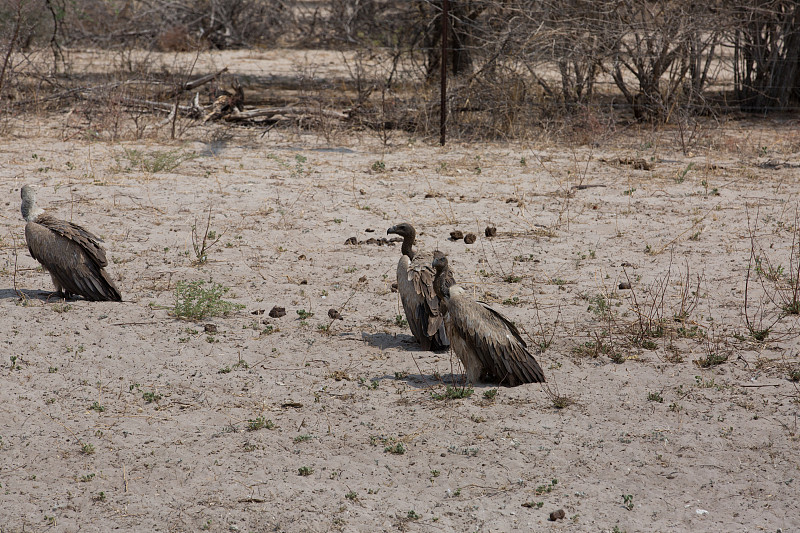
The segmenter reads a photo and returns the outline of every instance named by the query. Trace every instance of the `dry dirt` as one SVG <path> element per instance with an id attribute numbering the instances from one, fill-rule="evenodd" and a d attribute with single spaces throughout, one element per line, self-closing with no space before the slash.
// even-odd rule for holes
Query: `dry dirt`
<path id="1" fill-rule="evenodd" d="M 800 367 L 797 315 L 780 315 L 797 266 L 798 135 L 796 121 L 737 122 L 708 133 L 704 146 L 684 156 L 673 131 L 629 132 L 604 147 L 457 143 L 441 148 L 420 139 L 394 139 L 388 148 L 372 133 L 343 133 L 331 139 L 293 132 L 243 130 L 219 137 L 217 126 L 195 129 L 181 141 L 100 142 L 65 133 L 63 117 L 49 116 L 18 124 L 1 141 L 0 181 L 3 189 L 0 307 L 0 531 L 613 531 L 794 531 L 800 527 L 798 429 L 799 387 L 787 377 Z M 422 246 L 448 252 L 458 280 L 524 328 L 549 383 L 509 388 L 476 385 L 472 397 L 436 400 L 447 384 L 463 382 L 459 366 L 448 353 L 420 352 L 399 319 L 398 294 L 391 292 L 400 246 L 344 243 L 384 237 L 388 227 L 403 220 L 418 226 Z M 24 182 L 39 186 L 39 204 L 54 214 L 87 226 L 104 237 L 124 303 L 48 300 L 51 281 L 26 251 L 19 209 L 19 188 Z M 243 306 L 227 315 L 190 322 L 173 316 L 177 283 L 196 279 L 231 287 L 225 298 Z M 200 265 L 192 246 L 192 225 L 202 233 L 210 207 L 212 230 L 222 237 Z M 195 154 L 170 172 L 146 172 L 135 160 L 167 154 Z M 474 245 L 448 240 L 454 229 L 479 235 Z M 649 318 L 658 334 L 635 341 L 637 326 Z M 762 342 L 752 338 L 743 311 L 746 291 L 751 329 L 770 331 Z M 745 286 L 752 245 L 761 261 Z M 286 307 L 286 317 L 269 318 L 274 305 Z M 643 158 L 651 170 L 619 161 Z M 551 523 L 549 514 L 561 508 L 566 518 Z M 498 227 L 495 238 L 483 237 L 486 225 Z M 344 320 L 328 319 L 329 308 L 340 310 Z M 699 366 L 711 353 L 722 364 Z"/>

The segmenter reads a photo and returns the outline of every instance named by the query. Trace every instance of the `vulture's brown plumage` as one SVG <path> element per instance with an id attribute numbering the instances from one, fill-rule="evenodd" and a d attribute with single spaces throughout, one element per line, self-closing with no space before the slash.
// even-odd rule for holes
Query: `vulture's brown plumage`
<path id="1" fill-rule="evenodd" d="M 413 334 L 424 350 L 440 350 L 448 348 L 449 343 L 443 322 L 443 315 L 439 308 L 439 299 L 434 292 L 433 283 L 435 273 L 431 265 L 432 254 L 417 254 L 413 247 L 416 236 L 416 230 L 409 223 L 401 223 L 388 229 L 386 234 L 396 234 L 403 237 L 402 254 L 397 267 L 397 278 L 398 290 L 408 323 Z M 452 283 L 452 274 L 449 279 Z"/>
<path id="2" fill-rule="evenodd" d="M 533 356 L 528 352 L 526 343 L 521 337 L 516 327 L 504 316 L 484 303 L 476 301 L 469 297 L 463 289 L 457 285 L 448 286 L 447 279 L 449 270 L 447 258 L 441 252 L 436 252 L 433 262 L 435 273 L 434 289 L 440 299 L 440 310 L 445 314 L 444 321 L 451 348 L 461 361 L 465 368 L 468 380 L 473 383 L 483 382 L 511 386 L 516 386 L 526 383 L 545 382 L 543 371 Z"/>
<path id="3" fill-rule="evenodd" d="M 21 188 L 22 203 L 21 208 L 22 216 L 26 220 L 25 235 L 28 248 L 31 254 L 50 274 L 57 291 L 65 296 L 80 295 L 88 300 L 99 301 L 103 300 L 121 301 L 120 293 L 104 269 L 107 265 L 106 255 L 101 243 L 103 241 L 81 226 L 49 216 L 35 206 L 35 189 L 27 185 Z"/>

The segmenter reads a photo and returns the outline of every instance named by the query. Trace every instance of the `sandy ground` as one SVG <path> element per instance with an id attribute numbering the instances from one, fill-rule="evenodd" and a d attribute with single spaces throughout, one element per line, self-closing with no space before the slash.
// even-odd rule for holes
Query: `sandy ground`
<path id="1" fill-rule="evenodd" d="M 800 526 L 797 385 L 786 376 L 800 365 L 797 316 L 779 315 L 797 259 L 798 134 L 795 123 L 734 123 L 693 155 L 678 152 L 675 133 L 632 133 L 603 148 L 532 145 L 453 144 L 443 149 L 414 138 L 385 147 L 367 133 L 325 138 L 275 131 L 264 137 L 246 130 L 220 139 L 212 125 L 182 141 L 98 142 L 65 137 L 60 117 L 17 125 L 2 141 L 0 176 L 3 191 L 0 308 L 0 531 L 601 531 L 796 531 Z M 418 226 L 421 246 L 446 250 L 461 284 L 523 326 L 549 383 L 499 389 L 492 401 L 490 386 L 476 385 L 472 397 L 452 401 L 433 397 L 464 378 L 450 354 L 421 352 L 400 320 L 397 295 L 391 289 L 400 247 L 365 243 L 401 220 Z M 21 184 L 37 184 L 41 207 L 93 229 L 104 238 L 124 303 L 47 300 L 51 281 L 26 251 L 19 208 Z M 230 314 L 194 322 L 173 317 L 176 284 L 197 279 L 231 287 L 225 298 L 243 306 Z M 169 172 L 143 172 L 131 150 L 152 158 L 169 151 L 196 156 Z M 222 236 L 200 265 L 192 247 L 192 225 L 202 230 L 211 206 L 211 229 Z M 753 241 L 763 262 L 748 284 L 748 318 L 756 329 L 772 328 L 764 342 L 755 342 L 744 321 L 745 281 Z M 632 342 L 640 316 L 662 325 L 663 335 Z M 475 245 L 448 240 L 454 229 L 478 234 Z M 650 171 L 619 163 L 619 158 L 641 158 L 653 165 Z M 698 363 L 712 353 L 728 360 L 704 369 Z M 287 308 L 282 319 L 267 316 L 275 305 Z M 560 508 L 566 518 L 551 523 L 548 514 Z M 342 321 L 327 318 L 329 308 L 341 309 Z M 486 225 L 497 226 L 497 237 L 484 238 Z M 555 395 L 573 403 L 557 409 Z M 255 429 L 259 417 L 272 428 Z M 634 290 L 617 289 L 628 279 Z"/>

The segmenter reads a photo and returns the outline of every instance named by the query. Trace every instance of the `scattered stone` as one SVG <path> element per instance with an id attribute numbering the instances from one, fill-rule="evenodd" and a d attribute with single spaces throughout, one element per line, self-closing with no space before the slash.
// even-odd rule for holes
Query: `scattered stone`
<path id="1" fill-rule="evenodd" d="M 550 521 L 554 521 L 562 519 L 564 519 L 566 515 L 564 509 L 560 509 L 558 510 L 550 513 L 549 519 Z"/>
<path id="2" fill-rule="evenodd" d="M 391 286 L 391 292 L 395 293 L 398 292 L 398 286 L 397 282 L 393 282 Z"/>
<path id="3" fill-rule="evenodd" d="M 208 323 L 204 325 L 204 331 L 207 333 L 216 333 L 218 330 L 218 326 L 212 323 Z"/>
<path id="4" fill-rule="evenodd" d="M 621 282 L 618 287 L 621 290 L 630 290 L 631 288 L 631 284 L 628 282 Z"/>
<path id="5" fill-rule="evenodd" d="M 477 241 L 477 236 L 473 233 L 468 233 L 468 234 L 464 236 L 464 242 L 467 244 L 472 244 Z"/>
<path id="6" fill-rule="evenodd" d="M 463 239 L 464 235 L 462 231 L 456 230 L 451 232 L 450 231 L 450 236 L 451 240 L 455 241 Z"/>
<path id="7" fill-rule="evenodd" d="M 299 282 L 299 285 L 306 285 L 308 284 L 308 280 L 304 279 Z"/>
<path id="8" fill-rule="evenodd" d="M 376 230 L 369 228 L 367 228 L 366 227 L 365 232 L 370 233 L 374 232 Z"/>
<path id="9" fill-rule="evenodd" d="M 269 315 L 272 318 L 278 318 L 282 317 L 286 315 L 286 311 L 284 307 L 275 306 L 270 310 Z"/>
<path id="10" fill-rule="evenodd" d="M 334 320 L 338 319 L 339 320 L 343 320 L 343 318 L 341 314 L 337 309 L 332 308 L 328 310 L 328 317 Z"/>
<path id="11" fill-rule="evenodd" d="M 359 283 L 363 283 L 367 281 L 367 277 L 365 276 L 361 276 L 358 281 Z"/>
<path id="12" fill-rule="evenodd" d="M 260 309 L 252 311 L 251 310 L 251 314 L 254 315 L 262 315 L 266 312 L 265 311 L 264 309 Z"/>
<path id="13" fill-rule="evenodd" d="M 485 236 L 488 237 L 492 237 L 496 236 L 497 232 L 497 228 L 493 226 L 487 226 L 485 229 Z"/>
<path id="14" fill-rule="evenodd" d="M 358 243 L 358 241 L 356 237 L 350 237 L 345 241 L 345 245 L 357 245 Z"/>

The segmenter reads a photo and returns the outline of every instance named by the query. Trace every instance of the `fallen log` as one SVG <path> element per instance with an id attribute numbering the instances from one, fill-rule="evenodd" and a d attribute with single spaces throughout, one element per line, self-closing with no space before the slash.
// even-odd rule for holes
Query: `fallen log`
<path id="1" fill-rule="evenodd" d="M 265 117 L 271 117 L 278 114 L 287 115 L 322 115 L 326 117 L 342 120 L 347 120 L 349 115 L 342 112 L 311 107 L 295 107 L 287 106 L 282 107 L 256 108 L 244 111 L 235 111 L 224 117 L 225 120 L 233 122 L 249 120 L 254 118 Z"/>

